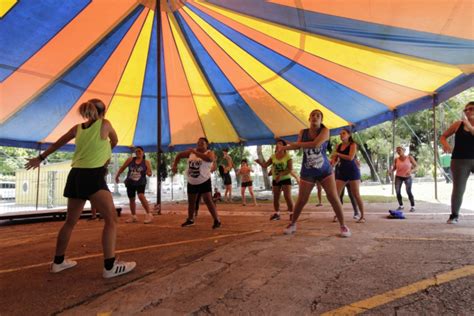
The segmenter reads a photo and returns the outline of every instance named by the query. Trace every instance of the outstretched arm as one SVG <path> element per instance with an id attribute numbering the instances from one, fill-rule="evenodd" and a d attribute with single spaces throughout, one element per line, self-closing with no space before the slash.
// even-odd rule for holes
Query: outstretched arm
<path id="1" fill-rule="evenodd" d="M 171 169 L 172 169 L 173 174 L 176 174 L 177 172 L 177 166 L 179 162 L 182 158 L 188 158 L 191 152 L 191 150 L 188 150 L 181 152 L 177 154 L 174 160 L 173 165 Z"/>
<path id="2" fill-rule="evenodd" d="M 46 157 L 60 148 L 66 144 L 76 136 L 77 126 L 74 126 L 54 143 L 48 147 L 45 151 L 36 157 L 34 158 L 28 159 L 28 162 L 24 165 L 27 170 L 34 168 L 33 169 L 37 168 Z"/>
<path id="3" fill-rule="evenodd" d="M 272 163 L 272 159 L 270 158 L 267 161 L 261 162 L 259 159 L 253 160 L 258 164 L 263 168 L 266 168 L 270 166 Z"/>
<path id="4" fill-rule="evenodd" d="M 126 169 L 133 159 L 132 157 L 129 157 L 120 168 L 117 172 L 116 174 L 115 181 L 117 183 L 119 183 L 119 177 L 124 170 Z"/>

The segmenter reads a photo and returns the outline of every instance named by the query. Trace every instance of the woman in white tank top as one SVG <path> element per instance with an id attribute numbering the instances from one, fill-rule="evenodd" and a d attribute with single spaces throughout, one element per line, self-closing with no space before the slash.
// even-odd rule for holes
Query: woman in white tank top
<path id="1" fill-rule="evenodd" d="M 208 149 L 209 143 L 207 139 L 203 137 L 200 137 L 197 143 L 197 147 L 178 153 L 174 161 L 172 168 L 172 172 L 176 175 L 178 162 L 183 158 L 188 158 L 188 162 L 186 171 L 188 183 L 187 187 L 188 197 L 188 217 L 184 223 L 180 226 L 185 227 L 194 225 L 194 221 L 197 197 L 200 195 L 206 204 L 214 220 L 212 228 L 215 229 L 220 227 L 221 223 L 219 219 L 215 205 L 212 199 L 212 195 L 211 172 L 213 164 L 215 160 L 215 156 L 214 152 Z"/>

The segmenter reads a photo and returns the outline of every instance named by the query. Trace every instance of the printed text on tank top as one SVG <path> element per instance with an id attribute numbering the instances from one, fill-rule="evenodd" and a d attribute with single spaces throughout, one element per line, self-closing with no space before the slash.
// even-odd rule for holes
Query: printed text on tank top
<path id="1" fill-rule="evenodd" d="M 193 185 L 197 185 L 203 183 L 209 179 L 211 175 L 211 169 L 213 162 L 211 161 L 206 161 L 200 158 L 196 154 L 191 153 L 188 159 L 188 168 L 187 172 L 188 176 L 188 182 Z M 207 151 L 203 154 L 206 154 L 210 151 Z"/>
<path id="2" fill-rule="evenodd" d="M 304 167 L 308 169 L 321 169 L 324 164 L 325 158 L 323 150 L 322 145 L 316 147 L 310 148 L 304 148 L 303 150 L 306 157 Z M 307 129 L 307 138 L 304 140 L 305 142 L 312 141 L 320 134 L 321 128 L 320 126 L 316 131 L 311 128 Z"/>
<path id="3" fill-rule="evenodd" d="M 135 162 L 135 166 L 130 168 L 130 173 L 129 177 L 131 180 L 136 182 L 139 181 L 142 176 L 142 172 L 145 170 L 146 172 L 146 167 L 145 165 L 145 169 L 143 165 L 142 166 L 143 159 L 139 160 L 136 158 L 134 162 Z"/>

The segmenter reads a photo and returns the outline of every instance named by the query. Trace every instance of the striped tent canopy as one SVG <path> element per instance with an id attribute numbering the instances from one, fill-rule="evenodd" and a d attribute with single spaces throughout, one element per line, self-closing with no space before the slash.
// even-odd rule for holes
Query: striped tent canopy
<path id="1" fill-rule="evenodd" d="M 435 105 L 474 85 L 474 55 L 473 0 L 461 0 L 181 0 L 142 1 L 132 0 L 0 0 L 0 145 L 38 148 L 54 142 L 73 125 L 83 121 L 77 111 L 79 104 L 91 98 L 101 98 L 108 107 L 106 118 L 111 121 L 119 136 L 119 151 L 135 145 L 143 146 L 147 151 L 156 150 L 159 127 L 161 132 L 161 146 L 164 151 L 185 149 L 204 135 L 213 144 L 271 144 L 276 137 L 293 137 L 308 124 L 308 115 L 315 108 L 324 113 L 324 123 L 335 132 L 339 127 L 352 126 L 358 130 Z"/>

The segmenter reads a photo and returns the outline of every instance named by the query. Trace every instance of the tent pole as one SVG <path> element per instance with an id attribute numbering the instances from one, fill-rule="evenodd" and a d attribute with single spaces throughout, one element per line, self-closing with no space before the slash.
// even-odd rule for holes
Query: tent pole
<path id="1" fill-rule="evenodd" d="M 437 136 L 438 138 L 436 119 L 436 107 L 438 103 L 438 98 L 437 94 L 433 94 L 433 102 L 432 106 L 433 114 L 433 128 L 434 132 L 433 139 L 433 151 L 434 153 L 433 158 L 434 174 L 433 172 L 434 180 L 434 191 L 435 199 L 438 200 L 437 179 L 437 165 L 438 147 Z"/>
<path id="2" fill-rule="evenodd" d="M 392 120 L 392 165 L 395 161 L 395 136 L 396 120 L 395 115 Z M 391 173 L 392 183 L 391 187 L 391 191 L 392 197 L 395 193 L 395 186 L 394 175 Z M 393 166 L 389 165 L 389 169 L 390 168 Z"/>
<path id="3" fill-rule="evenodd" d="M 160 0 L 157 0 L 155 8 L 155 17 L 157 20 L 157 70 L 158 81 L 157 82 L 157 92 L 158 90 L 157 99 L 157 198 L 156 202 L 160 213 L 161 209 L 161 172 L 160 174 L 161 166 L 161 157 L 162 153 L 161 146 L 162 139 L 161 130 L 161 123 L 162 119 L 161 114 L 161 98 L 162 94 L 161 87 L 161 38 L 160 34 L 161 26 L 161 9 Z"/>
<path id="4" fill-rule="evenodd" d="M 38 210 L 39 200 L 39 194 L 40 180 L 40 176 L 41 162 L 38 167 L 37 180 L 36 198 L 36 211 Z M 41 154 L 41 145 L 42 144 L 38 143 L 38 155 Z"/>

